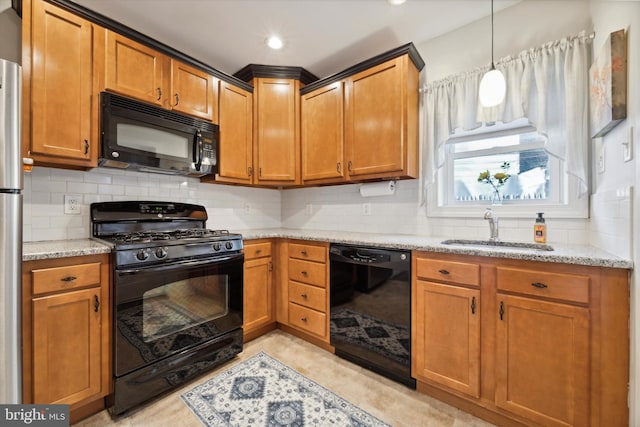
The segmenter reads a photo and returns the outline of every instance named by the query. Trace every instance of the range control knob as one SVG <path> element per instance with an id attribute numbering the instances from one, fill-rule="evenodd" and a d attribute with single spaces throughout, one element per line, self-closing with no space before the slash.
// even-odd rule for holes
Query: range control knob
<path id="1" fill-rule="evenodd" d="M 231 250 L 233 247 L 233 243 L 231 241 L 227 241 L 225 244 L 225 248 L 229 250 Z"/>
<path id="2" fill-rule="evenodd" d="M 137 259 L 141 261 L 144 261 L 149 258 L 149 254 L 147 250 L 143 249 L 141 249 L 137 252 L 136 257 Z"/>
<path id="3" fill-rule="evenodd" d="M 162 247 L 158 247 L 155 252 L 155 256 L 159 259 L 165 258 L 167 256 L 167 252 L 166 248 Z"/>
<path id="4" fill-rule="evenodd" d="M 214 251 L 220 251 L 221 247 L 221 244 L 218 242 L 217 242 L 213 244 L 213 247 Z"/>

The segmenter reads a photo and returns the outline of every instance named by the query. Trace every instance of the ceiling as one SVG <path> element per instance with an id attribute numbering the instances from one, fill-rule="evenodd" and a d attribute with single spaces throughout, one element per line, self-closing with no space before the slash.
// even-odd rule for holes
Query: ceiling
<path id="1" fill-rule="evenodd" d="M 333 74 L 378 54 L 410 42 L 416 45 L 477 20 L 490 15 L 491 5 L 490 0 L 408 0 L 404 5 L 392 6 L 385 0 L 99 0 L 73 0 L 74 2 L 119 22 L 228 74 L 234 73 L 249 63 L 273 65 L 301 66 L 321 78 Z M 264 41 L 272 34 L 279 34 L 284 40 L 285 46 L 278 51 L 267 48 Z M 522 0 L 495 0 L 495 12 Z"/>

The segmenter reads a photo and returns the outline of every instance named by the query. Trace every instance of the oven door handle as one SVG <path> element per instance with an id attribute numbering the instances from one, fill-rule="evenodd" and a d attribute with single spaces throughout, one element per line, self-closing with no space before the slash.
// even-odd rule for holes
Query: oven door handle
<path id="1" fill-rule="evenodd" d="M 242 260 L 244 258 L 244 254 L 236 254 L 234 255 L 224 256 L 212 258 L 207 258 L 203 260 L 192 260 L 182 261 L 165 265 L 154 265 L 135 269 L 121 270 L 116 270 L 116 273 L 120 275 L 134 275 L 151 271 L 156 272 L 171 271 L 179 268 L 205 266 L 203 265 L 225 263 Z"/>

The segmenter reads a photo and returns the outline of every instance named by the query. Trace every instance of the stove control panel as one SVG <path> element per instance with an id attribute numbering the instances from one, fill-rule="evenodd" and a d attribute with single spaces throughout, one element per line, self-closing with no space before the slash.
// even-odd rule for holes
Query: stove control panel
<path id="1" fill-rule="evenodd" d="M 196 244 L 191 243 L 187 244 L 178 244 L 162 246 L 153 246 L 138 248 L 116 250 L 116 266 L 145 265 L 157 264 L 161 262 L 167 262 L 211 256 L 218 256 L 226 254 L 239 253 L 243 248 L 242 239 L 231 239 L 213 242 L 200 242 Z"/>

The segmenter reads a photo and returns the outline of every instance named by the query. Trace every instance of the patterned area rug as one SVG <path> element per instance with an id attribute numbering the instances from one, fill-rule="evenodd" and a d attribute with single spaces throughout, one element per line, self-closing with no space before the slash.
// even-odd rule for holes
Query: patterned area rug
<path id="1" fill-rule="evenodd" d="M 347 308 L 332 310 L 330 317 L 330 324 L 332 340 L 339 340 L 364 347 L 404 365 L 409 366 L 410 362 L 410 331 L 408 327 L 384 321 Z"/>
<path id="2" fill-rule="evenodd" d="M 363 427 L 388 425 L 370 414 L 362 410 L 313 381 L 307 378 L 263 352 L 254 356 L 181 395 L 182 399 L 206 426 L 288 426 L 292 427 L 315 426 L 354 426 Z"/>

